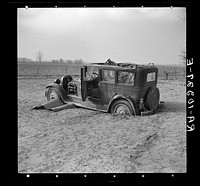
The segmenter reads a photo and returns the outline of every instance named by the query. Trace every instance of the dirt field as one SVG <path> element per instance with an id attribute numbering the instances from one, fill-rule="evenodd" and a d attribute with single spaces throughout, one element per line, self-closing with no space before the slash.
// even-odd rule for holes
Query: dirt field
<path id="1" fill-rule="evenodd" d="M 181 173 L 187 171 L 186 162 L 186 87 L 180 84 L 174 84 L 163 81 L 158 84 L 161 95 L 161 100 L 165 102 L 165 107 L 158 110 L 156 114 L 149 116 L 139 117 L 129 116 L 113 116 L 109 114 L 78 108 L 53 112 L 45 110 L 31 110 L 31 108 L 46 101 L 44 95 L 45 85 L 53 81 L 50 79 L 18 79 L 18 172 L 21 173 L 115 173 L 146 173 L 150 172 L 155 173 Z"/>

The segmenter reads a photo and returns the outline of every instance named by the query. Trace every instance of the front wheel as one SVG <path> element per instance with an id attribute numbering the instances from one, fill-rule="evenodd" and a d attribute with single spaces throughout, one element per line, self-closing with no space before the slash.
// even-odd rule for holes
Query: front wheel
<path id="1" fill-rule="evenodd" d="M 56 90 L 56 89 L 50 87 L 47 91 L 46 95 L 47 99 L 47 101 L 54 99 L 56 99 L 60 98 L 60 96 Z"/>
<path id="2" fill-rule="evenodd" d="M 116 101 L 111 105 L 111 114 L 125 114 L 132 115 L 133 113 L 133 109 L 130 103 L 126 100 L 121 99 Z"/>

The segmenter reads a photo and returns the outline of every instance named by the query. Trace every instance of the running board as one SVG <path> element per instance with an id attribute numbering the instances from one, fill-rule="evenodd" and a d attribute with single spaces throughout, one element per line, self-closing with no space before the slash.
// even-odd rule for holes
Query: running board
<path id="1" fill-rule="evenodd" d="M 48 109 L 55 112 L 66 109 L 74 108 L 78 107 L 73 103 L 68 103 L 66 104 L 52 108 Z"/>

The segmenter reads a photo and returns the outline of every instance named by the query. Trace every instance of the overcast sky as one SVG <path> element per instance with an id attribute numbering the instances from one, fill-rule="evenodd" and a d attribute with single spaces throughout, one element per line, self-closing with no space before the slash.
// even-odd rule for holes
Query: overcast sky
<path id="1" fill-rule="evenodd" d="M 89 8 L 18 8 L 18 57 L 26 57 L 35 60 L 37 51 L 42 51 L 44 55 L 44 60 L 58 59 L 81 59 L 88 62 L 104 62 L 109 58 L 117 62 L 123 62 L 146 63 L 152 62 L 156 64 L 180 64 L 179 53 L 185 49 L 186 45 L 186 8 L 171 8 Z"/>

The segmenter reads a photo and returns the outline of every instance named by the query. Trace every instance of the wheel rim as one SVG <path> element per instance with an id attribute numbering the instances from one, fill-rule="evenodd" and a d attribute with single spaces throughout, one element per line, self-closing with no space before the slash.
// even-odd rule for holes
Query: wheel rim
<path id="1" fill-rule="evenodd" d="M 127 106 L 123 104 L 121 104 L 117 105 L 114 109 L 114 113 L 119 114 L 131 114 L 129 109 L 128 106 Z"/>
<path id="2" fill-rule="evenodd" d="M 51 90 L 49 94 L 49 98 L 50 100 L 53 99 L 57 99 L 58 97 L 57 93 L 53 90 Z"/>

